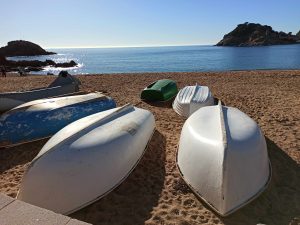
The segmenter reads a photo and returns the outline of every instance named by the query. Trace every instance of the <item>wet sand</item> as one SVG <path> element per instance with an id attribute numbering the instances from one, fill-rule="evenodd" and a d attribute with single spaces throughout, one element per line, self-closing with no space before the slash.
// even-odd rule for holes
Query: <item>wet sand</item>
<path id="1" fill-rule="evenodd" d="M 293 71 L 247 71 L 204 73 L 157 73 L 79 76 L 82 83 L 81 90 L 92 91 L 101 91 L 114 98 L 119 106 L 128 103 L 150 110 L 155 116 L 156 122 L 156 131 L 144 156 L 139 164 L 129 177 L 116 189 L 104 198 L 70 216 L 74 218 L 95 224 L 225 224 L 229 225 L 242 224 L 300 224 L 300 79 L 300 70 Z M 209 86 L 214 96 L 222 100 L 226 105 L 236 107 L 248 114 L 260 125 L 266 137 L 270 159 L 272 164 L 273 174 L 271 183 L 267 190 L 257 199 L 228 217 L 224 218 L 217 215 L 201 201 L 197 199 L 181 179 L 175 163 L 176 150 L 182 126 L 185 120 L 175 113 L 171 107 L 154 106 L 140 101 L 139 96 L 141 90 L 150 83 L 161 78 L 168 78 L 176 80 L 180 88 L 197 83 Z M 46 140 L 7 149 L 0 149 L 0 191 L 12 197 L 16 196 L 23 173 L 29 163 L 39 151 Z M 0 92 L 29 89 L 49 85 L 55 76 L 40 76 L 12 77 L 0 78 Z"/>

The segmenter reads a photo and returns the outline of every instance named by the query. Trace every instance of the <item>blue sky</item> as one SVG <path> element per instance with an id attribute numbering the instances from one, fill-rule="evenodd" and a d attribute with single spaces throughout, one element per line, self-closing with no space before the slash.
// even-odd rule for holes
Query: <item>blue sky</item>
<path id="1" fill-rule="evenodd" d="M 263 24 L 271 25 L 275 30 L 295 33 L 300 30 L 300 0 L 294 0 L 276 1 L 272 0 L 254 0 L 248 1 L 236 0 L 119 0 L 1 0 L 0 25 L 0 46 L 6 45 L 7 41 L 22 39 L 34 42 L 44 47 L 89 47 L 100 46 L 104 47 L 119 46 L 145 46 L 214 44 L 220 40 L 224 34 L 235 28 L 237 24 L 247 22 L 257 22 Z"/>

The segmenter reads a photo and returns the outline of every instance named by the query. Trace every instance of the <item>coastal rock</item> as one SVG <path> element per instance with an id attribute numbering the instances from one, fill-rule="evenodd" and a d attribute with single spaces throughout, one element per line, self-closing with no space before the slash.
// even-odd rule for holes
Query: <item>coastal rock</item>
<path id="1" fill-rule="evenodd" d="M 48 52 L 42 48 L 38 45 L 34 43 L 27 41 L 19 40 L 17 41 L 12 41 L 8 42 L 7 46 L 3 47 L 0 48 L 0 55 L 5 57 L 20 56 L 31 56 L 46 55 L 57 54 L 53 52 Z"/>
<path id="2" fill-rule="evenodd" d="M 77 64 L 75 61 L 71 60 L 70 62 L 60 63 L 55 63 L 54 61 L 50 60 L 41 61 L 37 60 L 28 61 L 24 60 L 20 61 L 8 60 L 4 57 L 1 57 L 0 55 L 0 66 L 5 67 L 6 71 L 17 71 L 21 69 L 23 69 L 27 72 L 36 71 L 34 72 L 43 70 L 43 68 L 47 66 L 56 67 L 64 67 L 64 68 L 77 66 Z"/>
<path id="3" fill-rule="evenodd" d="M 260 46 L 271 45 L 290 44 L 294 44 L 299 42 L 300 37 L 291 33 L 292 32 L 286 33 L 281 31 L 279 32 L 273 30 L 271 26 L 264 25 L 253 23 L 249 23 L 247 22 L 243 24 L 240 24 L 232 31 L 224 36 L 222 40 L 215 45 L 220 46 L 236 46 L 240 47 L 247 46 Z"/>
<path id="4" fill-rule="evenodd" d="M 25 72 L 36 72 L 41 71 L 44 69 L 41 67 L 35 67 L 27 66 L 29 67 L 25 67 Z"/>
<path id="5" fill-rule="evenodd" d="M 53 66 L 58 67 L 65 67 L 63 68 L 69 67 L 73 67 L 77 65 L 78 64 L 74 61 L 72 60 L 69 62 L 61 63 L 57 63 Z"/>
<path id="6" fill-rule="evenodd" d="M 55 66 L 57 64 L 52 60 L 46 60 L 45 63 L 46 61 L 47 65 Z"/>

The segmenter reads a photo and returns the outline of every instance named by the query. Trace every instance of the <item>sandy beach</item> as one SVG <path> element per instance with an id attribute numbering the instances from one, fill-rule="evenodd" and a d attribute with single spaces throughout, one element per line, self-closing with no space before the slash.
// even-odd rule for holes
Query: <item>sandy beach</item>
<path id="1" fill-rule="evenodd" d="M 271 225 L 300 224 L 300 77 L 300 69 L 290 71 L 247 71 L 199 73 L 158 73 L 99 75 L 78 76 L 82 83 L 81 90 L 86 91 L 100 91 L 114 98 L 119 106 L 130 103 L 142 108 L 150 110 L 154 114 L 156 121 L 156 129 L 146 153 L 139 164 L 129 177 L 116 189 L 104 198 L 69 216 L 94 224 L 225 224 L 229 225 L 248 224 L 266 224 Z M 217 215 L 204 203 L 197 199 L 181 179 L 175 163 L 176 150 L 182 126 L 185 120 L 174 112 L 172 107 L 150 105 L 141 101 L 139 95 L 142 89 L 153 81 L 163 78 L 168 78 L 176 80 L 180 88 L 197 83 L 209 86 L 214 96 L 222 100 L 226 105 L 238 108 L 254 119 L 261 127 L 266 139 L 273 172 L 273 176 L 270 184 L 266 191 L 258 198 L 240 210 L 227 217 L 223 218 Z M 44 140 L 7 149 L 0 149 L 0 191 L 15 198 L 24 172 L 29 163 L 48 140 Z M 20 77 L 10 76 L 5 78 L 0 77 L 0 92 L 17 91 L 46 86 L 54 80 L 55 76 L 36 76 Z"/>

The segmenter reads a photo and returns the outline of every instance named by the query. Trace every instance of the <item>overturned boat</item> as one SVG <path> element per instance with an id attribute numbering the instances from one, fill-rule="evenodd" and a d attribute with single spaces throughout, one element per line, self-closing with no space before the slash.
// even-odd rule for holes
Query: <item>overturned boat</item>
<path id="1" fill-rule="evenodd" d="M 9 110 L 17 106 L 27 102 L 39 99 L 53 97 L 57 96 L 64 95 L 76 92 L 79 90 L 80 81 L 73 76 L 67 73 L 60 73 L 58 76 L 48 87 L 29 90 L 28 91 L 12 92 L 0 93 L 0 112 L 4 112 Z"/>
<path id="2" fill-rule="evenodd" d="M 153 114 L 146 110 L 134 107 L 130 105 L 91 115 L 76 121 L 61 130 L 49 140 L 29 166 L 23 178 L 17 198 L 26 202 L 63 214 L 69 214 L 82 208 L 92 203 L 106 195 L 123 182 L 136 166 L 143 154 L 155 128 L 155 122 Z"/>
<path id="3" fill-rule="evenodd" d="M 256 122 L 239 110 L 235 108 L 222 106 L 220 103 L 216 106 L 210 106 L 201 108 L 188 118 L 183 127 L 180 139 L 177 157 L 177 165 L 183 178 L 196 195 L 206 202 L 215 211 L 222 216 L 226 216 L 245 205 L 255 198 L 265 190 L 271 178 L 271 168 L 268 157 L 267 148 L 264 136 Z"/>
<path id="4" fill-rule="evenodd" d="M 187 117 L 188 117 L 201 107 L 214 105 L 214 98 L 211 92 L 207 86 L 201 86 L 197 84 L 194 86 L 187 86 L 180 90 L 177 95 L 173 103 L 173 108 L 175 112 L 182 116 Z"/>
<path id="5" fill-rule="evenodd" d="M 0 116 L 0 147 L 8 147 L 45 138 L 50 137 L 65 126 L 74 121 L 89 115 L 116 107 L 115 101 L 111 98 L 97 92 L 88 94 L 45 99 L 32 101 L 19 106 L 5 113 Z"/>
<path id="6" fill-rule="evenodd" d="M 175 81 L 173 80 L 167 79 L 163 79 L 154 82 L 145 88 L 141 93 L 141 99 L 145 101 L 154 102 L 158 101 L 159 102 L 167 102 L 173 99 L 176 95 L 178 91 L 177 85 Z"/>

